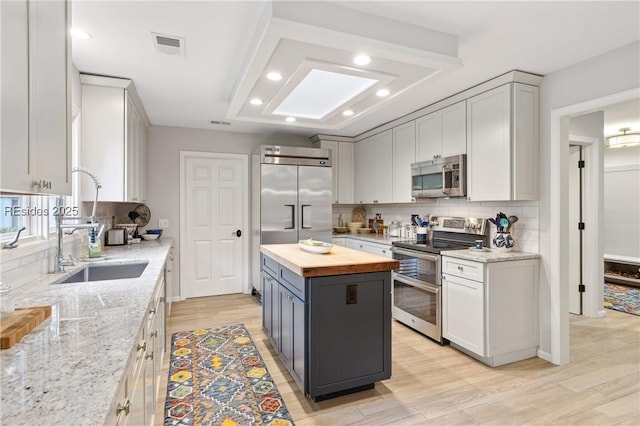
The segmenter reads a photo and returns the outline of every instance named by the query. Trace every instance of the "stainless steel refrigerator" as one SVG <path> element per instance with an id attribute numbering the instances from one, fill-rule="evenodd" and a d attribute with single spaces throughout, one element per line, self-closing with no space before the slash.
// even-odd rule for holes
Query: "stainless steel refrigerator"
<path id="1" fill-rule="evenodd" d="M 311 238 L 331 243 L 332 219 L 332 178 L 330 149 L 263 145 L 253 159 L 252 176 L 254 184 L 253 191 L 253 218 L 252 284 L 255 290 L 260 291 L 260 261 L 259 244 L 277 244 L 296 243 L 300 240 Z"/>

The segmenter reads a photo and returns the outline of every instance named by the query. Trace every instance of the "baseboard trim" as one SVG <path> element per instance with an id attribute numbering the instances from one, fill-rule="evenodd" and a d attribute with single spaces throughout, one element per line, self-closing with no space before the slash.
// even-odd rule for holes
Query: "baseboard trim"
<path id="1" fill-rule="evenodd" d="M 537 352 L 537 357 L 549 362 L 553 362 L 551 360 L 551 354 L 545 351 L 538 349 Z"/>

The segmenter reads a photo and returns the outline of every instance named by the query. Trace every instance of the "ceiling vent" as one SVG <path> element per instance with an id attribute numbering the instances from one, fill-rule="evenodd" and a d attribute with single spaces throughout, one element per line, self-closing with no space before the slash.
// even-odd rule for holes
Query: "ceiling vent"
<path id="1" fill-rule="evenodd" d="M 178 56 L 185 56 L 185 50 L 184 45 L 185 41 L 183 37 L 172 36 L 163 34 L 155 33 L 151 33 L 153 42 L 154 48 L 157 53 L 161 53 Z"/>

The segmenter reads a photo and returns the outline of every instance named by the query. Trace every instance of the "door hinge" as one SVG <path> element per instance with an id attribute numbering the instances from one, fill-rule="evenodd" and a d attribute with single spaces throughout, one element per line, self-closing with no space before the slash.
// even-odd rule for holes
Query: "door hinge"
<path id="1" fill-rule="evenodd" d="M 585 291 L 585 285 L 583 284 L 579 284 L 578 289 L 579 292 L 584 293 Z"/>
<path id="2" fill-rule="evenodd" d="M 578 163 L 578 168 L 583 169 L 581 168 L 585 168 L 585 160 L 579 160 Z"/>
<path id="3" fill-rule="evenodd" d="M 578 230 L 584 230 L 585 228 L 585 223 L 583 222 L 579 222 L 578 225 Z"/>

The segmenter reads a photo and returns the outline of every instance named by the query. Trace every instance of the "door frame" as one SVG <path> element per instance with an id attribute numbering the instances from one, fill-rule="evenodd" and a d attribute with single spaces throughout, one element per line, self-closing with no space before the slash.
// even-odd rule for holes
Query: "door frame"
<path id="1" fill-rule="evenodd" d="M 242 250 L 244 254 L 244 260 L 242 268 L 243 289 L 243 293 L 250 294 L 249 271 L 250 260 L 249 243 L 251 233 L 249 227 L 249 199 L 250 195 L 249 178 L 249 154 L 235 154 L 212 152 L 190 151 L 181 151 L 180 152 L 180 219 L 180 235 L 179 240 L 180 254 L 179 261 L 180 267 L 179 296 L 180 300 L 185 300 L 182 287 L 185 282 L 186 267 L 183 253 L 186 253 L 186 247 L 187 243 L 186 238 L 186 185 L 185 175 L 186 169 L 186 160 L 189 158 L 208 158 L 231 159 L 241 160 L 242 166 L 242 186 L 246 192 L 242 200 L 242 226 L 244 237 L 242 241 Z"/>
<path id="2" fill-rule="evenodd" d="M 583 218 L 585 225 L 583 232 L 583 242 L 590 242 L 597 241 L 599 244 L 583 244 L 583 280 L 586 286 L 582 301 L 583 310 L 582 315 L 591 318 L 597 318 L 606 316 L 603 305 L 604 295 L 602 286 L 598 285 L 603 278 L 597 278 L 604 276 L 604 268 L 603 261 L 596 261 L 603 258 L 603 245 L 601 225 L 603 218 L 603 162 L 604 154 L 603 147 L 604 141 L 597 138 L 573 135 L 569 135 L 569 144 L 583 147 L 582 155 L 586 165 L 583 174 L 583 190 L 582 194 Z M 576 225 L 567 222 L 568 226 Z"/>
<path id="3" fill-rule="evenodd" d="M 567 168 L 569 145 L 569 117 L 597 111 L 609 105 L 640 98 L 640 88 L 633 89 L 555 109 L 550 112 L 550 172 L 549 215 L 560 219 L 549 222 L 549 251 L 544 254 L 549 266 L 548 275 L 550 315 L 549 321 L 550 341 L 550 354 L 539 353 L 540 357 L 558 365 L 569 364 L 570 354 L 569 338 L 568 289 L 566 283 L 568 279 L 568 252 L 562 249 L 568 244 L 568 230 L 565 225 L 568 221 L 568 172 Z M 593 248 L 585 255 L 584 262 L 594 275 L 598 264 L 603 264 L 603 242 L 600 236 L 600 226 L 584 227 L 593 234 L 585 234 L 585 239 L 593 242 Z M 593 224 L 602 219 L 602 176 L 595 176 L 592 169 L 584 181 L 597 182 L 593 202 L 585 208 L 585 221 L 590 220 Z M 597 304 L 596 295 L 592 294 L 585 304 Z"/>

